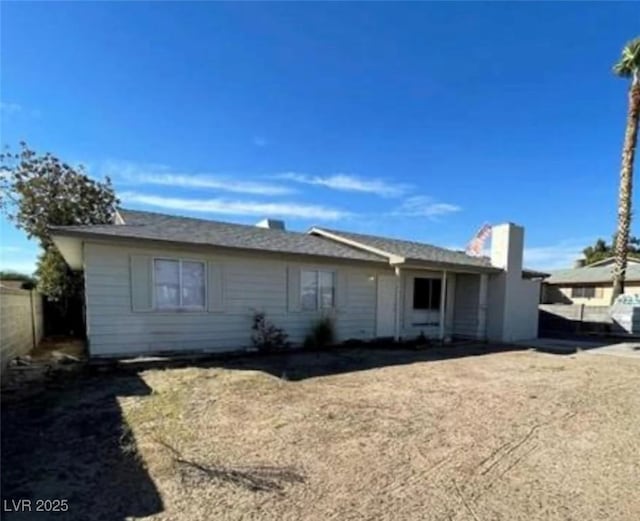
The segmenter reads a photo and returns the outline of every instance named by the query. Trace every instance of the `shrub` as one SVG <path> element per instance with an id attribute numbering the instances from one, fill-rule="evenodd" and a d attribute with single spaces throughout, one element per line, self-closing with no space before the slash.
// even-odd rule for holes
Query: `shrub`
<path id="1" fill-rule="evenodd" d="M 312 325 L 312 329 L 305 338 L 304 343 L 304 348 L 323 348 L 333 344 L 335 339 L 334 323 L 330 317 L 324 317 L 319 319 Z"/>
<path id="2" fill-rule="evenodd" d="M 255 312 L 253 316 L 252 331 L 252 344 L 260 351 L 276 351 L 286 349 L 289 345 L 288 340 L 288 336 L 283 329 L 276 326 L 271 322 L 267 320 L 264 312 Z"/>
<path id="3" fill-rule="evenodd" d="M 361 347 L 366 345 L 367 343 L 365 340 L 357 338 L 351 338 L 346 340 L 341 344 L 345 347 Z"/>
<path id="4" fill-rule="evenodd" d="M 392 337 L 375 337 L 368 342 L 369 347 L 385 349 L 391 347 L 404 344 L 404 340 L 401 338 L 397 341 Z"/>
<path id="5" fill-rule="evenodd" d="M 417 349 L 422 349 L 427 348 L 431 346 L 431 340 L 427 337 L 425 335 L 423 331 L 421 331 L 419 335 L 416 338 L 414 342 L 414 347 Z"/>

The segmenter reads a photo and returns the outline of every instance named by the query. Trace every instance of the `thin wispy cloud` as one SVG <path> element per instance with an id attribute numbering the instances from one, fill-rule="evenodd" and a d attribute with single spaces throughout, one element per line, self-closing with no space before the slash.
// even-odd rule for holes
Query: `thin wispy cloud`
<path id="1" fill-rule="evenodd" d="M 587 246 L 595 242 L 595 238 L 589 238 L 585 239 L 569 239 L 550 245 L 524 248 L 524 262 L 527 267 L 535 268 L 544 270 L 567 269 L 572 268 L 576 260 L 583 257 L 582 250 Z"/>
<path id="2" fill-rule="evenodd" d="M 357 192 L 372 194 L 384 197 L 398 197 L 405 193 L 408 189 L 408 185 L 397 183 L 392 183 L 379 179 L 370 179 L 347 174 L 336 174 L 325 176 L 318 176 L 292 172 L 286 172 L 276 176 L 277 178 L 291 181 L 302 184 L 317 186 L 321 186 L 338 191 Z"/>
<path id="3" fill-rule="evenodd" d="M 288 187 L 265 183 L 249 181 L 236 181 L 228 178 L 205 175 L 169 174 L 146 174 L 138 177 L 138 181 L 145 184 L 190 188 L 201 188 L 224 191 L 234 193 L 254 195 L 285 195 L 294 193 L 294 190 Z"/>
<path id="4" fill-rule="evenodd" d="M 16 246 L 3 245 L 1 246 L 0 247 L 0 255 L 7 254 L 11 254 L 23 252 L 24 250 L 23 248 Z"/>
<path id="5" fill-rule="evenodd" d="M 7 114 L 13 114 L 19 112 L 21 112 L 23 108 L 20 104 L 17 103 L 0 101 L 0 112 Z"/>
<path id="6" fill-rule="evenodd" d="M 403 203 L 391 214 L 395 216 L 414 217 L 424 217 L 433 219 L 461 211 L 462 208 L 454 204 L 439 202 L 428 196 L 415 196 L 405 199 Z"/>
<path id="7" fill-rule="evenodd" d="M 331 221 L 349 217 L 350 213 L 339 209 L 318 205 L 289 202 L 273 202 L 229 200 L 220 198 L 206 199 L 196 199 L 169 197 L 131 192 L 125 192 L 120 195 L 123 202 L 141 204 L 165 209 L 239 216 L 280 217 L 325 220 Z"/>
<path id="8" fill-rule="evenodd" d="M 138 177 L 142 175 L 162 173 L 167 173 L 171 172 L 171 168 L 167 165 L 159 163 L 141 163 L 133 161 L 110 159 L 104 161 L 92 162 L 93 166 L 100 175 L 107 175 L 113 178 L 119 178 L 123 179 L 130 178 L 134 180 Z"/>
<path id="9" fill-rule="evenodd" d="M 235 179 L 231 176 L 226 176 L 207 174 L 192 174 L 175 172 L 167 166 L 158 164 L 140 165 L 135 163 L 110 161 L 103 164 L 100 169 L 101 175 L 108 175 L 120 184 L 131 185 L 154 185 L 181 188 L 195 188 L 215 190 L 233 193 L 270 196 L 285 195 L 296 193 L 293 188 L 273 183 L 250 180 L 246 181 Z"/>

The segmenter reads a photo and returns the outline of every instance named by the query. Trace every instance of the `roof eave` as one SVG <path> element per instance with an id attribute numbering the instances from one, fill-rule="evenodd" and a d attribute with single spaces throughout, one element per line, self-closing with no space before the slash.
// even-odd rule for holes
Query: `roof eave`
<path id="1" fill-rule="evenodd" d="M 595 262 L 582 266 L 582 268 L 576 268 L 578 269 L 599 267 L 606 266 L 615 262 L 615 256 L 610 256 Z M 640 259 L 632 256 L 628 256 L 627 262 L 632 264 L 636 264 L 640 263 Z"/>
<path id="2" fill-rule="evenodd" d="M 245 248 L 212 244 L 170 240 L 158 238 L 145 238 L 93 233 L 89 231 L 65 230 L 61 227 L 51 236 L 55 243 L 65 238 L 78 240 L 81 244 L 85 239 L 97 242 L 114 244 L 138 244 L 142 242 L 159 247 L 182 248 L 187 247 L 191 249 L 206 251 L 216 250 L 231 254 L 236 253 L 257 254 L 274 256 L 281 255 L 304 258 L 320 259 L 343 263 L 357 263 L 372 264 L 378 266 L 388 266 L 388 261 L 382 257 L 380 260 L 343 257 L 308 253 L 266 250 L 257 248 Z M 82 269 L 82 264 L 77 268 L 71 265 L 63 254 L 72 269 Z M 75 257 L 72 257 L 75 266 Z"/>
<path id="3" fill-rule="evenodd" d="M 530 279 L 544 279 L 550 276 L 550 274 L 548 273 L 535 270 L 527 269 L 523 269 L 522 272 L 523 278 Z"/>
<path id="4" fill-rule="evenodd" d="M 445 270 L 454 272 L 469 273 L 498 273 L 504 271 L 501 269 L 494 266 L 484 266 L 469 264 L 463 264 L 421 260 L 423 259 L 399 258 L 399 262 L 390 261 L 390 264 L 404 269 L 428 269 Z"/>
<path id="5" fill-rule="evenodd" d="M 471 264 L 464 264 L 430 261 L 426 261 L 422 259 L 413 259 L 397 255 L 387 251 L 376 248 L 366 244 L 325 230 L 321 228 L 313 227 L 306 233 L 319 235 L 353 247 L 358 248 L 387 258 L 389 263 L 393 266 L 409 269 L 413 268 L 418 269 L 448 269 L 452 271 L 475 273 L 485 272 L 492 273 L 503 271 L 499 268 L 488 266 L 479 266 Z"/>
<path id="6" fill-rule="evenodd" d="M 579 281 L 573 280 L 553 280 L 545 279 L 543 282 L 548 285 L 561 285 L 565 286 L 588 285 L 593 285 L 612 284 L 612 278 L 607 279 L 591 280 L 586 281 L 584 280 Z M 640 283 L 640 278 L 626 278 L 624 283 Z"/>
<path id="7" fill-rule="evenodd" d="M 392 253 L 370 246 L 361 242 L 346 238 L 338 234 L 332 233 L 321 228 L 313 227 L 306 232 L 311 235 L 318 235 L 352 247 L 356 248 L 385 257 L 390 261 L 395 258 L 403 258 L 397 256 Z"/>
<path id="8" fill-rule="evenodd" d="M 52 234 L 51 238 L 54 244 L 64 259 L 71 269 L 77 271 L 83 269 L 84 262 L 83 241 L 81 237 L 64 235 Z"/>

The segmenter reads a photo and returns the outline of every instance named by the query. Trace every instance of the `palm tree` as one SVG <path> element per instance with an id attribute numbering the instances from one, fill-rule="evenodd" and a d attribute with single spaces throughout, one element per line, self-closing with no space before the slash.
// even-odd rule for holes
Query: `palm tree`
<path id="1" fill-rule="evenodd" d="M 630 232 L 632 187 L 634 158 L 637 139 L 640 110 L 640 36 L 630 42 L 624 47 L 620 61 L 613 68 L 616 75 L 626 78 L 632 78 L 628 96 L 628 111 L 624 142 L 623 146 L 619 193 L 617 234 L 615 246 L 615 264 L 613 276 L 613 285 L 612 304 L 624 291 L 624 285 L 627 262 L 628 248 Z"/>

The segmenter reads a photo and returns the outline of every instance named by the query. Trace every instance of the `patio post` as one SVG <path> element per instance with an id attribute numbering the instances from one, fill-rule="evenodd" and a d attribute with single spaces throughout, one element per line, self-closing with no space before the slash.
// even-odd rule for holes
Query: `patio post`
<path id="1" fill-rule="evenodd" d="M 396 283 L 396 292 L 395 313 L 394 336 L 394 341 L 399 341 L 400 337 L 400 327 L 402 298 L 403 294 L 401 290 L 402 290 L 402 284 L 401 269 L 397 266 L 395 267 Z"/>

